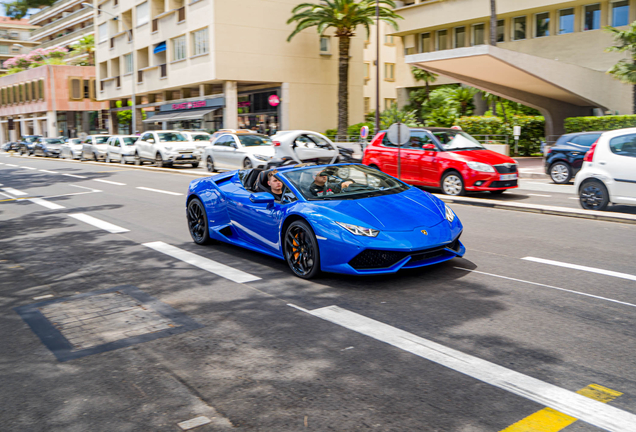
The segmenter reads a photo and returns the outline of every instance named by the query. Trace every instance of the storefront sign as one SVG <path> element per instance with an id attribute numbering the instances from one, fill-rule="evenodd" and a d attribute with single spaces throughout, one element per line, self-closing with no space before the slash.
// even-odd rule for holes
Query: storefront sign
<path id="1" fill-rule="evenodd" d="M 278 106 L 280 104 L 280 100 L 278 96 L 276 95 L 270 95 L 268 99 L 270 105 L 274 107 Z"/>
<path id="2" fill-rule="evenodd" d="M 198 108 L 202 108 L 206 107 L 206 102 L 207 101 L 204 100 L 200 101 L 188 102 L 177 104 L 172 104 L 172 110 L 185 110 Z"/>
<path id="3" fill-rule="evenodd" d="M 225 106 L 225 97 L 218 97 L 214 98 L 189 102 L 177 103 L 169 103 L 160 106 L 159 111 L 164 112 L 189 110 L 205 108 L 221 108 Z"/>
<path id="4" fill-rule="evenodd" d="M 240 107 L 247 107 L 251 106 L 251 102 L 247 101 L 243 101 L 245 102 L 238 102 L 237 106 Z"/>

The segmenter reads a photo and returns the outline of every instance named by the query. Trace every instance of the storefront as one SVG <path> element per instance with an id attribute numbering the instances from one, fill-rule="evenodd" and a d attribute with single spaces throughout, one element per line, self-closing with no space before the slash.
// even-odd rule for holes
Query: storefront
<path id="1" fill-rule="evenodd" d="M 160 106 L 159 111 L 151 112 L 147 112 L 147 118 L 142 121 L 146 124 L 146 130 L 155 130 L 160 129 L 167 130 L 203 130 L 212 132 L 222 128 L 223 118 L 223 108 L 225 104 L 225 100 L 222 96 L 217 98 L 206 99 L 177 103 L 171 103 Z"/>
<path id="2" fill-rule="evenodd" d="M 241 92 L 238 96 L 238 127 L 242 129 L 249 129 L 254 130 L 271 135 L 275 134 L 280 128 L 280 89 L 276 88 L 270 90 L 254 92 Z"/>

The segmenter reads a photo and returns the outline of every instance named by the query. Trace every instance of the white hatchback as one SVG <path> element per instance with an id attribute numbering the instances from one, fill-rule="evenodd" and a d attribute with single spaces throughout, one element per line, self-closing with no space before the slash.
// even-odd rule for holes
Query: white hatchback
<path id="1" fill-rule="evenodd" d="M 276 135 L 272 136 L 276 152 L 276 158 L 284 160 L 291 159 L 299 163 L 310 162 L 321 164 L 326 164 L 335 163 L 339 157 L 339 152 L 335 144 L 325 136 L 317 132 L 304 130 L 293 130 L 291 131 L 279 131 Z"/>
<path id="2" fill-rule="evenodd" d="M 135 144 L 136 148 L 135 157 L 135 164 L 140 165 L 145 161 L 154 162 L 157 167 L 170 166 L 177 164 L 190 164 L 195 168 L 199 166 L 200 156 L 196 151 L 194 143 L 188 140 L 180 131 L 172 130 L 162 130 L 158 131 L 145 132 L 138 140 Z"/>
<path id="3" fill-rule="evenodd" d="M 82 159 L 87 160 L 95 160 L 93 161 L 105 160 L 106 156 L 107 146 L 107 142 L 111 135 L 90 135 L 83 141 L 82 154 Z"/>
<path id="4" fill-rule="evenodd" d="M 139 137 L 134 135 L 116 135 L 109 138 L 107 145 L 108 145 L 106 158 L 105 162 L 109 163 L 113 161 L 118 161 L 122 164 L 126 164 L 128 162 L 134 162 L 136 149 L 135 144 Z"/>
<path id="5" fill-rule="evenodd" d="M 212 173 L 218 169 L 225 170 L 257 168 L 265 168 L 267 164 L 275 155 L 275 147 L 269 136 L 255 133 L 236 133 L 229 133 L 220 135 L 212 144 L 204 150 L 203 159 L 206 163 L 207 170 Z"/>
<path id="6" fill-rule="evenodd" d="M 60 157 L 67 159 L 80 159 L 82 155 L 83 150 L 83 146 L 81 138 L 71 138 L 66 140 L 64 144 L 60 146 Z"/>
<path id="7" fill-rule="evenodd" d="M 636 204 L 636 128 L 630 128 L 606 132 L 592 145 L 585 156 L 582 168 L 575 177 L 575 190 L 579 192 L 580 204 L 584 209 L 595 210 L 605 210 L 609 203 L 618 204 Z"/>

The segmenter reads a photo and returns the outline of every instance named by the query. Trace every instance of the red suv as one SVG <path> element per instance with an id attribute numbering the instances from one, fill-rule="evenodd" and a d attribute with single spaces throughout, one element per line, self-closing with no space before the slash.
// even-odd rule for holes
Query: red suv
<path id="1" fill-rule="evenodd" d="M 499 194 L 508 189 L 517 187 L 518 174 L 516 161 L 510 157 L 488 150 L 471 136 L 460 130 L 445 128 L 427 128 L 425 129 L 411 129 L 411 140 L 401 147 L 401 180 L 411 184 L 441 188 L 444 193 L 450 195 L 461 195 L 468 191 L 489 191 L 494 194 Z M 390 175 L 398 177 L 397 157 L 398 147 L 389 142 L 386 131 L 380 131 L 364 151 L 363 164 L 377 168 Z"/>

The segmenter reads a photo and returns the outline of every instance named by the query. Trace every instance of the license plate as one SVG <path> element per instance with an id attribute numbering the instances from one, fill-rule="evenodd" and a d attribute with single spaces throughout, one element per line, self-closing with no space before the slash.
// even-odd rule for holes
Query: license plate
<path id="1" fill-rule="evenodd" d="M 182 155 L 181 158 L 191 158 L 194 156 L 192 155 Z"/>
<path id="2" fill-rule="evenodd" d="M 513 180 L 517 179 L 517 174 L 508 174 L 504 175 L 500 175 L 500 180 L 504 181 L 507 180 Z"/>

